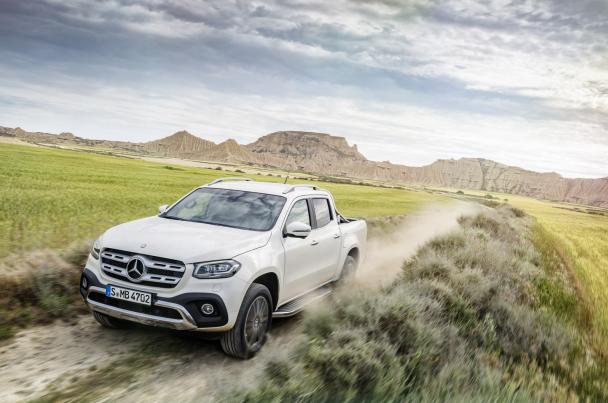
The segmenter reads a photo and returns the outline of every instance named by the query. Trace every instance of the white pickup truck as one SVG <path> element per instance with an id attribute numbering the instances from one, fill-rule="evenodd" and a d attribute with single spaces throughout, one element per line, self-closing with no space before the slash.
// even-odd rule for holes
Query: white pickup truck
<path id="1" fill-rule="evenodd" d="M 98 322 L 107 327 L 119 327 L 127 321 L 182 330 L 212 332 L 220 338 L 222 348 L 227 354 L 241 358 L 250 358 L 263 346 L 272 318 L 291 316 L 302 310 L 306 304 L 331 292 L 331 284 L 353 275 L 365 252 L 367 230 L 365 221 L 344 218 L 337 212 L 331 193 L 309 185 L 295 185 L 259 182 L 238 178 L 227 178 L 218 180 L 194 190 L 170 206 L 160 206 L 159 215 L 122 224 L 107 230 L 94 244 L 83 271 L 80 283 L 80 292 Z"/>

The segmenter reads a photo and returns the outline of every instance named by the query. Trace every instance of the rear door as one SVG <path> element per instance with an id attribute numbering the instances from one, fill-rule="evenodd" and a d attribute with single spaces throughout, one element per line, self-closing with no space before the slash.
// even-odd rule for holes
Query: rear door
<path id="1" fill-rule="evenodd" d="M 309 237 L 314 250 L 315 264 L 317 267 L 313 288 L 326 282 L 332 279 L 337 271 L 338 267 L 341 244 L 341 234 L 337 218 L 332 208 L 331 201 L 327 198 L 321 197 L 311 198 L 313 229 Z"/>

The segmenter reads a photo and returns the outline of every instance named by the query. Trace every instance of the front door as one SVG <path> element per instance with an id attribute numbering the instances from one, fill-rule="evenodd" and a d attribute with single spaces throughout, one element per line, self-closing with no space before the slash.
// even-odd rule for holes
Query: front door
<path id="1" fill-rule="evenodd" d="M 314 285 L 318 266 L 315 264 L 317 259 L 315 247 L 312 243 L 311 234 L 306 238 L 284 237 L 285 260 L 284 283 L 284 294 L 286 299 L 290 299 L 300 295 L 311 289 Z M 289 224 L 293 222 L 301 222 L 312 227 L 311 212 L 311 208 L 307 199 L 300 199 L 294 203 L 288 215 L 284 228 Z"/>

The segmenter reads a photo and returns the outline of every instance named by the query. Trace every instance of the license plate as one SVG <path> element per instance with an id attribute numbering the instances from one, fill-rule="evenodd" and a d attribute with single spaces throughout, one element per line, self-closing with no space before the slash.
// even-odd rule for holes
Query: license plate
<path id="1" fill-rule="evenodd" d="M 126 289 L 110 285 L 106 285 L 106 297 L 109 297 L 118 299 L 137 303 L 150 306 L 152 301 L 152 294 L 133 290 Z"/>

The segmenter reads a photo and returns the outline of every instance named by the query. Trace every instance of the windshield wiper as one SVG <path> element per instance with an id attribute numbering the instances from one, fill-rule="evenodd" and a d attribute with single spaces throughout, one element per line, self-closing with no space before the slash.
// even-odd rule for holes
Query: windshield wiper
<path id="1" fill-rule="evenodd" d="M 186 220 L 178 217 L 162 215 L 161 217 L 163 218 L 175 220 L 184 221 L 188 221 L 190 220 Z"/>

